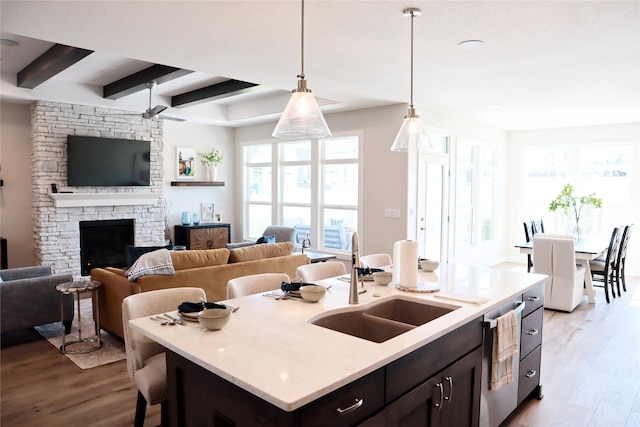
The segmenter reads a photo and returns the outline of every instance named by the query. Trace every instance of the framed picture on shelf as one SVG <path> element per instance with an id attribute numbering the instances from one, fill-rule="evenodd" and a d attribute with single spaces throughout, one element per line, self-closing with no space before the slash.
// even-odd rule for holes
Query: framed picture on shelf
<path id="1" fill-rule="evenodd" d="M 219 223 L 223 222 L 222 221 L 221 218 L 221 214 L 219 213 L 214 213 L 214 222 Z"/>
<path id="2" fill-rule="evenodd" d="M 214 204 L 212 203 L 201 203 L 201 221 L 204 222 L 213 222 L 214 220 Z"/>
<path id="3" fill-rule="evenodd" d="M 176 176 L 177 180 L 195 180 L 196 149 L 192 147 L 176 147 Z"/>

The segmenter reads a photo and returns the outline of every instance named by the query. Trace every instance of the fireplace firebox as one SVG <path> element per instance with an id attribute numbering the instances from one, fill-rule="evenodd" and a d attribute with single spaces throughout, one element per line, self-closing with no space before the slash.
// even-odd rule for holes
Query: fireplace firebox
<path id="1" fill-rule="evenodd" d="M 91 268 L 116 267 L 122 267 L 126 266 L 126 259 L 125 250 L 127 245 L 134 245 L 135 231 L 133 219 L 119 219 L 119 220 L 79 221 L 80 233 L 80 241 L 81 275 L 84 276 L 90 275 Z"/>

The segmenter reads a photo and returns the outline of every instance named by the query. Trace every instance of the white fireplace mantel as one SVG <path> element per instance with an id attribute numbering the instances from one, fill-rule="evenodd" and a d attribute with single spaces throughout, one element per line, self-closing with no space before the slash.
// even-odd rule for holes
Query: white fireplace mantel
<path id="1" fill-rule="evenodd" d="M 160 193 L 139 192 L 137 193 L 52 193 L 48 195 L 54 200 L 55 207 L 72 207 L 95 206 L 114 206 L 137 205 L 151 205 L 156 204 L 160 196 Z"/>

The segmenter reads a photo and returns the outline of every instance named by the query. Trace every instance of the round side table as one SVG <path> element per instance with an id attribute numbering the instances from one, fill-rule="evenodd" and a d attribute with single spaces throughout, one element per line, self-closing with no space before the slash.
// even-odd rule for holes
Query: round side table
<path id="1" fill-rule="evenodd" d="M 61 353 L 68 354 L 79 354 L 91 352 L 99 349 L 102 345 L 100 330 L 100 324 L 99 301 L 98 290 L 102 282 L 81 280 L 63 283 L 56 286 L 56 290 L 60 292 L 61 296 L 61 309 L 62 319 L 64 319 L 64 295 L 75 295 L 77 303 L 77 313 L 78 339 L 72 341 L 66 342 L 66 333 L 63 332 L 62 344 L 60 348 Z M 83 339 L 82 334 L 80 304 L 80 294 L 85 292 L 91 292 L 92 301 L 95 305 L 95 312 L 96 316 L 95 327 L 95 336 Z"/>

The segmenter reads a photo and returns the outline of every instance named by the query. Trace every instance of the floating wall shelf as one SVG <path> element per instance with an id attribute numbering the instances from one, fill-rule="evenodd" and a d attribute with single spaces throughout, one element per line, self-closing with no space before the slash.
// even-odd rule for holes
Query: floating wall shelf
<path id="1" fill-rule="evenodd" d="M 224 186 L 226 182 L 218 181 L 171 181 L 171 186 Z"/>

